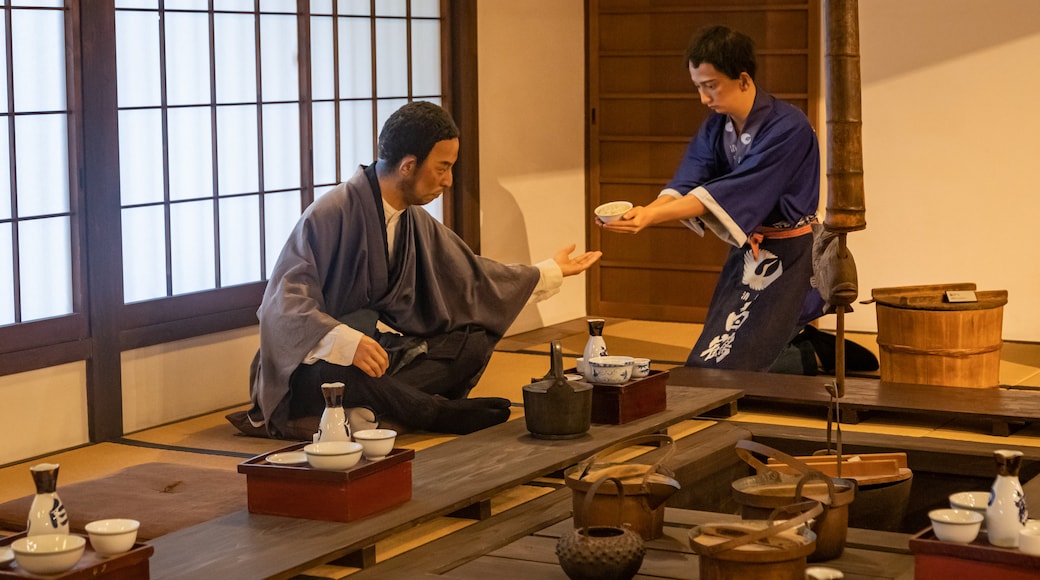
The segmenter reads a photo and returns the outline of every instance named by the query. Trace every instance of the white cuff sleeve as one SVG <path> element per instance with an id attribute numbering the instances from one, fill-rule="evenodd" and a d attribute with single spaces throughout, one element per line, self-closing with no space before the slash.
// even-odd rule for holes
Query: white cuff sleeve
<path id="1" fill-rule="evenodd" d="M 306 364 L 312 364 L 320 360 L 324 360 L 330 363 L 342 366 L 351 366 L 363 333 L 341 323 L 330 330 L 314 348 L 310 351 L 302 362 Z"/>
<path id="2" fill-rule="evenodd" d="M 534 265 L 539 269 L 540 275 L 539 280 L 527 303 L 531 304 L 543 301 L 553 296 L 559 292 L 563 282 L 563 276 L 562 271 L 557 263 L 552 259 L 548 259 Z"/>

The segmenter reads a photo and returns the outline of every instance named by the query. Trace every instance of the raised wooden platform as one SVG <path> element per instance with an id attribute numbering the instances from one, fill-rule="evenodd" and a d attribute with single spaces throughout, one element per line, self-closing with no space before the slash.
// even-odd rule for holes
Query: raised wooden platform
<path id="1" fill-rule="evenodd" d="M 440 578 L 459 580 L 483 580 L 489 578 L 509 578 L 519 580 L 565 580 L 567 577 L 560 566 L 554 551 L 559 535 L 573 531 L 573 521 L 568 519 L 517 541 L 464 565 L 443 573 Z M 841 570 L 846 578 L 910 580 L 914 578 L 914 561 L 908 547 L 909 535 L 867 530 L 849 529 L 846 547 L 842 556 L 836 559 L 815 564 Z M 665 512 L 665 537 L 647 543 L 647 552 L 639 572 L 639 578 L 682 579 L 698 578 L 699 557 L 690 550 L 687 538 L 691 527 L 695 525 L 739 520 L 738 516 L 715 513 L 667 508 Z"/>
<path id="2" fill-rule="evenodd" d="M 347 524 L 251 514 L 244 510 L 154 539 L 155 554 L 151 560 L 152 578 L 287 578 L 322 563 L 357 554 L 363 560 L 378 540 L 439 516 L 455 513 L 469 506 L 479 517 L 481 505 L 498 492 L 563 469 L 625 438 L 661 431 L 676 423 L 735 401 L 742 393 L 732 389 L 689 389 L 668 387 L 668 410 L 621 425 L 594 425 L 585 437 L 571 440 L 550 441 L 531 438 L 523 421 L 512 421 L 417 452 L 413 465 L 413 499 L 400 507 Z"/>
<path id="3" fill-rule="evenodd" d="M 844 396 L 840 400 L 841 422 L 851 424 L 859 423 L 862 414 L 877 411 L 918 414 L 948 418 L 969 418 L 991 421 L 993 435 L 1008 436 L 1014 427 L 1040 420 L 1040 396 L 1033 391 L 1000 387 L 988 388 L 951 387 L 889 382 L 863 378 L 847 378 Z M 740 371 L 677 367 L 670 370 L 669 385 L 704 388 L 735 388 L 745 391 L 744 399 L 822 407 L 826 408 L 831 402 L 825 385 L 834 381 L 834 377 L 789 375 Z M 730 410 L 735 412 L 737 403 L 733 402 Z"/>
<path id="4" fill-rule="evenodd" d="M 562 487 L 548 494 L 447 536 L 416 548 L 404 554 L 351 575 L 352 579 L 414 578 L 427 573 L 444 573 L 523 537 L 532 534 L 555 523 L 571 517 L 571 489 Z M 746 475 L 746 464 L 737 457 L 733 450 L 737 441 L 751 438 L 748 430 L 734 424 L 721 422 L 677 440 L 675 453 L 665 465 L 674 471 L 683 488 L 669 500 L 668 506 L 675 500 L 686 506 L 693 499 L 703 505 L 716 504 L 721 496 L 730 496 L 731 472 L 735 469 L 742 470 L 741 476 Z M 665 450 L 658 449 L 629 460 L 634 463 L 653 464 Z"/>

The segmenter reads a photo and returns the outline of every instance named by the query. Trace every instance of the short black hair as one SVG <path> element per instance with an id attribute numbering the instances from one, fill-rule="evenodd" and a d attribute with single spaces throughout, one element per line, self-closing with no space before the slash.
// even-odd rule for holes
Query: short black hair
<path id="1" fill-rule="evenodd" d="M 717 25 L 700 29 L 692 38 L 686 50 L 686 61 L 695 67 L 705 63 L 713 65 L 715 69 L 732 79 L 738 79 L 741 73 L 746 72 L 754 81 L 756 69 L 755 49 L 753 40 L 746 35 L 721 25 Z"/>
<path id="2" fill-rule="evenodd" d="M 386 121 L 378 137 L 379 159 L 393 166 L 409 155 L 414 155 L 417 159 L 417 165 L 421 166 L 437 142 L 459 138 L 459 130 L 450 115 L 441 107 L 433 103 L 425 101 L 415 101 L 405 105 L 393 113 Z"/>

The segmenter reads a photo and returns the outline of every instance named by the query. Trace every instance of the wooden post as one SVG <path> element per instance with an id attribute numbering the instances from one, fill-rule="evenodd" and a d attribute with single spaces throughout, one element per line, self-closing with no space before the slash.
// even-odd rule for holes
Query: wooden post
<path id="1" fill-rule="evenodd" d="M 826 0 L 826 90 L 828 166 L 827 170 L 828 190 L 827 213 L 824 225 L 829 231 L 842 232 L 861 230 L 866 227 L 862 161 L 861 108 L 861 83 L 859 57 L 858 0 Z"/>

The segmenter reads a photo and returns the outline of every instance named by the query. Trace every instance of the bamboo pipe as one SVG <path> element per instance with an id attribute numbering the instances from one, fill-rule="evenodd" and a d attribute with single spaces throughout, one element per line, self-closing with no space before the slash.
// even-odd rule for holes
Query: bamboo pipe
<path id="1" fill-rule="evenodd" d="M 825 8 L 826 28 L 826 91 L 828 168 L 827 166 L 828 198 L 824 226 L 828 231 L 839 232 L 857 231 L 866 228 L 862 157 L 861 82 L 859 57 L 858 0 L 826 0 Z"/>

